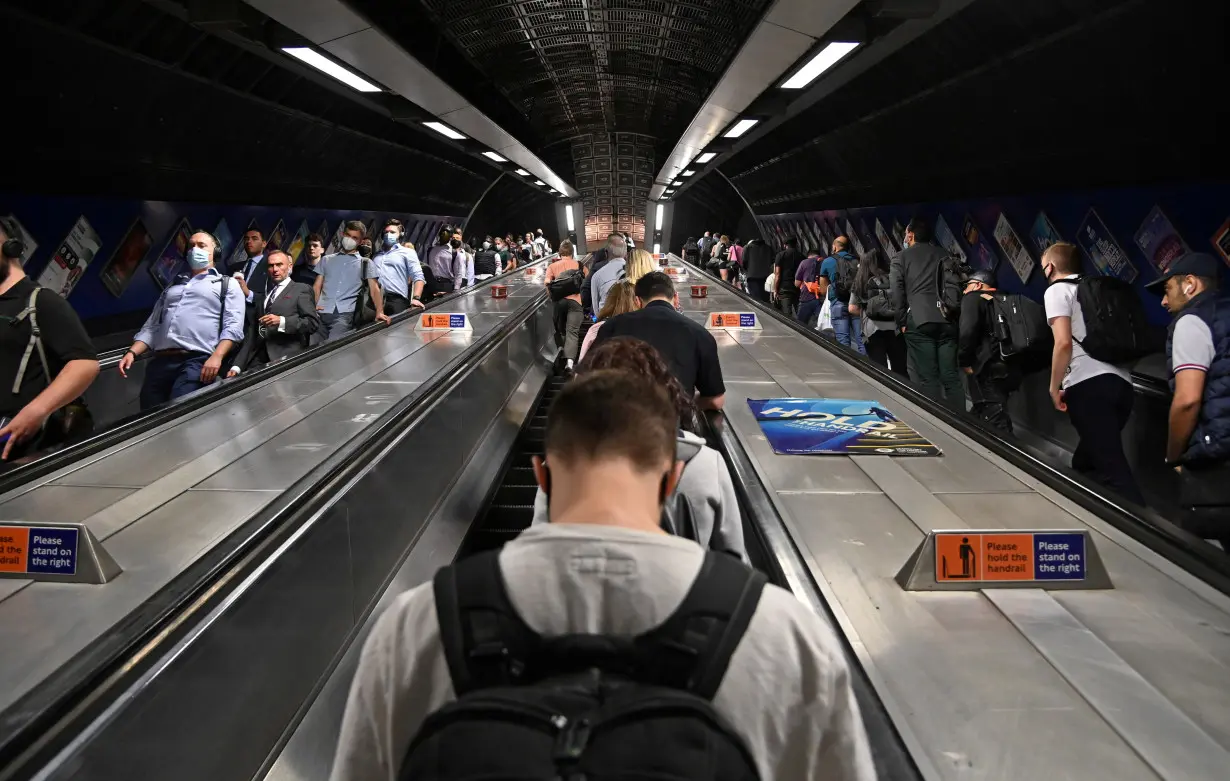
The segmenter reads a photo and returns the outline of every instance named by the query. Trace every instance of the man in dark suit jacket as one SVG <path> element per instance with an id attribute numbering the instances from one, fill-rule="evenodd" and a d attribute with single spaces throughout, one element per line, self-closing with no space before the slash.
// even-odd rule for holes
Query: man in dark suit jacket
<path id="1" fill-rule="evenodd" d="M 265 290 L 255 291 L 253 306 L 247 322 L 244 343 L 228 376 L 283 360 L 306 349 L 312 334 L 321 328 L 312 288 L 304 284 L 290 280 L 291 264 L 289 256 L 280 250 L 272 250 L 265 257 L 268 281 Z"/>

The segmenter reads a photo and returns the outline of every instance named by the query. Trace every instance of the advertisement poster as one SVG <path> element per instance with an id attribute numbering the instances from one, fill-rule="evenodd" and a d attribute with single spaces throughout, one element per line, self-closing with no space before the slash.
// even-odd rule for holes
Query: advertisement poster
<path id="1" fill-rule="evenodd" d="M 68 235 L 60 245 L 37 280 L 37 285 L 50 290 L 54 290 L 62 297 L 67 299 L 78 281 L 101 248 L 101 240 L 83 214 L 73 226 Z"/>
<path id="2" fill-rule="evenodd" d="M 998 259 L 994 251 L 986 241 L 974 221 L 971 215 L 966 214 L 963 220 L 962 234 L 972 251 L 972 258 L 971 264 L 975 269 L 994 270 L 998 263 Z"/>
<path id="3" fill-rule="evenodd" d="M 851 241 L 857 253 L 860 257 L 866 253 L 863 243 L 858 233 L 855 229 L 851 221 L 847 218 L 845 226 L 846 230 L 846 235 Z"/>
<path id="4" fill-rule="evenodd" d="M 875 455 L 936 456 L 941 454 L 941 450 L 876 402 L 863 400 L 798 398 L 782 398 L 762 400 L 748 399 L 748 404 L 775 453 L 787 455 Z"/>
<path id="5" fill-rule="evenodd" d="M 892 235 L 896 240 L 897 246 L 904 248 L 906 228 L 898 219 L 894 219 L 892 230 Z"/>
<path id="6" fill-rule="evenodd" d="M 1095 210 L 1091 208 L 1079 229 L 1076 242 L 1084 251 L 1102 275 L 1115 276 L 1127 282 L 1134 282 L 1138 272 L 1098 215 Z"/>
<path id="7" fill-rule="evenodd" d="M 248 258 L 242 235 L 235 243 L 235 246 L 225 266 L 221 271 L 228 273 L 233 269 L 242 270 L 243 265 L 247 262 Z M 260 226 L 254 217 L 244 231 L 244 235 L 249 231 L 255 230 L 260 231 Z"/>
<path id="8" fill-rule="evenodd" d="M 119 298 L 127 287 L 152 245 L 152 238 L 142 220 L 137 217 L 101 271 L 100 276 L 103 285 L 114 297 Z"/>
<path id="9" fill-rule="evenodd" d="M 1034 260 L 1023 244 L 1008 220 L 1005 214 L 1001 212 L 996 223 L 994 235 L 1005 256 L 1023 283 L 1027 282 L 1034 269 Z"/>
<path id="10" fill-rule="evenodd" d="M 967 256 L 947 224 L 943 216 L 941 215 L 937 217 L 935 228 L 935 239 L 938 245 L 944 248 L 951 254 L 961 258 L 962 262 L 968 262 Z"/>
<path id="11" fill-rule="evenodd" d="M 230 251 L 233 247 L 234 238 L 227 222 L 223 217 L 215 228 L 214 235 L 218 242 L 219 247 L 218 258 L 227 258 Z M 226 268 L 220 268 L 219 272 L 225 272 Z"/>
<path id="12" fill-rule="evenodd" d="M 898 249 L 889 236 L 881 220 L 877 218 L 875 221 L 875 232 L 877 237 L 885 252 L 889 258 L 895 258 L 898 253 Z"/>
<path id="13" fill-rule="evenodd" d="M 1030 238 L 1040 258 L 1050 246 L 1064 240 L 1055 228 L 1044 211 L 1039 211 L 1030 231 Z"/>
<path id="14" fill-rule="evenodd" d="M 277 249 L 285 250 L 288 245 L 287 231 L 283 221 L 279 220 L 267 238 L 266 247 L 266 251 Z"/>
<path id="15" fill-rule="evenodd" d="M 323 242 L 327 245 L 327 241 L 329 236 L 329 223 L 327 219 L 320 224 L 316 230 L 316 234 L 321 237 Z"/>
<path id="16" fill-rule="evenodd" d="M 6 237 L 9 239 L 17 239 L 21 240 L 24 246 L 24 250 L 21 260 L 23 267 L 30 260 L 37 248 L 38 244 L 26 228 L 15 215 L 11 214 L 7 218 L 8 222 L 19 235 L 11 236 Z"/>
<path id="17" fill-rule="evenodd" d="M 292 267 L 306 247 L 306 240 L 309 233 L 308 223 L 304 219 L 289 246 L 286 250 L 291 259 Z"/>
<path id="18" fill-rule="evenodd" d="M 165 289 L 180 275 L 188 272 L 186 257 L 187 250 L 191 237 L 192 228 L 186 218 L 181 220 L 169 238 L 166 245 L 156 261 L 150 266 L 150 273 L 161 289 Z"/>
<path id="19" fill-rule="evenodd" d="M 341 239 L 343 234 L 346 221 L 341 220 L 335 232 L 333 232 L 325 251 L 326 256 L 338 253 L 340 250 Z M 322 235 L 328 236 L 330 234 L 327 233 Z"/>
<path id="20" fill-rule="evenodd" d="M 1211 242 L 1229 266 L 1230 264 L 1230 218 L 1228 218 L 1213 236 Z"/>
<path id="21" fill-rule="evenodd" d="M 1135 235 L 1134 240 L 1145 256 L 1161 275 L 1169 268 L 1170 263 L 1190 250 L 1184 241 L 1160 207 L 1155 205 Z"/>

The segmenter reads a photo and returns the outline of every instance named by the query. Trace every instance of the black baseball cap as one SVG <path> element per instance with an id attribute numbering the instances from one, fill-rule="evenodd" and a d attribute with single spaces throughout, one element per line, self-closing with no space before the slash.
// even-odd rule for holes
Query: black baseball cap
<path id="1" fill-rule="evenodd" d="M 1163 292 L 1167 281 L 1172 277 L 1189 275 L 1215 279 L 1219 277 L 1221 264 L 1218 260 L 1208 253 L 1202 253 L 1190 252 L 1179 257 L 1170 264 L 1166 272 L 1160 277 L 1147 285 L 1147 289 L 1158 293 Z"/>

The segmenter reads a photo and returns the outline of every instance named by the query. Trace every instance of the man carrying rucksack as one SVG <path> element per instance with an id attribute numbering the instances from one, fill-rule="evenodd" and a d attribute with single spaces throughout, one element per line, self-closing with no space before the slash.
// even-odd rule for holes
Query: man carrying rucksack
<path id="1" fill-rule="evenodd" d="M 610 369 L 589 372 L 566 385 L 551 406 L 545 433 L 545 459 L 534 457 L 536 481 L 547 496 L 550 522 L 528 528 L 501 550 L 466 558 L 394 601 L 367 638 L 350 693 L 332 774 L 333 781 L 394 781 L 399 778 L 646 778 L 718 781 L 871 781 L 876 777 L 843 651 L 827 623 L 790 594 L 733 558 L 662 531 L 662 505 L 674 489 L 682 468 L 675 455 L 678 413 L 666 390 L 640 374 Z"/>
<path id="2" fill-rule="evenodd" d="M 1040 305 L 1017 294 L 1004 294 L 997 291 L 995 274 L 987 269 L 972 272 L 966 286 L 960 314 L 958 363 L 969 379 L 968 390 L 974 415 L 1006 434 L 1013 434 L 1012 422 L 1007 409 L 1009 396 L 1019 388 L 1022 380 L 1022 367 L 1012 352 L 1012 337 L 1006 332 L 1009 327 L 1008 321 L 1013 312 L 1030 305 L 1040 310 Z M 1049 334 L 1044 314 L 1036 313 L 1042 327 Z M 1005 356 L 1004 341 L 1009 345 Z"/>
<path id="3" fill-rule="evenodd" d="M 957 364 L 960 294 L 963 278 L 951 283 L 954 273 L 945 274 L 946 264 L 951 265 L 948 253 L 933 243 L 932 221 L 916 216 L 906 228 L 907 247 L 891 261 L 891 284 L 897 329 L 905 335 L 911 379 L 930 397 L 959 412 L 965 412 L 965 395 Z M 943 293 L 952 284 L 956 284 L 954 301 L 947 301 Z"/>
<path id="4" fill-rule="evenodd" d="M 855 278 L 858 272 L 858 258 L 849 251 L 850 241 L 846 236 L 838 236 L 833 243 L 831 255 L 820 262 L 819 273 L 822 290 L 826 292 L 825 300 L 829 307 L 836 341 L 866 356 L 862 335 L 862 317 L 849 312 L 850 300 Z"/>
<path id="5" fill-rule="evenodd" d="M 579 356 L 580 344 L 580 334 L 583 318 L 581 291 L 584 277 L 579 264 L 575 259 L 572 243 L 566 239 L 561 242 L 559 249 L 559 258 L 548 265 L 544 280 L 553 303 L 553 319 L 556 343 L 563 351 L 564 371 L 571 373 Z"/>
<path id="6" fill-rule="evenodd" d="M 1135 396 L 1130 379 L 1130 361 L 1146 354 L 1140 333 L 1146 325 L 1142 306 L 1132 287 L 1113 277 L 1082 277 L 1079 250 L 1076 246 L 1062 241 L 1047 249 L 1040 263 L 1049 285 L 1044 296 L 1046 315 L 1054 335 L 1049 392 L 1056 410 L 1067 412 L 1080 439 L 1072 459 L 1073 470 L 1088 474 L 1138 505 L 1144 503 L 1123 448 L 1122 435 L 1132 411 Z"/>
<path id="7" fill-rule="evenodd" d="M 1174 317 L 1168 331 L 1166 346 L 1167 362 L 1173 396 L 1170 408 L 1166 460 L 1180 475 L 1179 502 L 1186 515 L 1180 520 L 1185 529 L 1203 538 L 1219 540 L 1224 551 L 1230 554 L 1230 299 L 1218 294 L 1221 263 L 1209 254 L 1190 253 L 1174 260 L 1162 277 L 1147 286 L 1151 291 L 1164 291 L 1162 304 Z"/>

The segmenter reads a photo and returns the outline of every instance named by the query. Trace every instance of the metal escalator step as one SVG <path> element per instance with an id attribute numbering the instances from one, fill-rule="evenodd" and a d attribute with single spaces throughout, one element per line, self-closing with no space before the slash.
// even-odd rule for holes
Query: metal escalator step
<path id="1" fill-rule="evenodd" d="M 506 482 L 497 489 L 492 502 L 493 507 L 503 507 L 532 506 L 537 492 L 537 486 L 532 483 L 521 485 L 510 484 Z"/>

